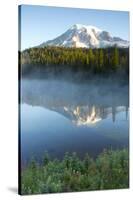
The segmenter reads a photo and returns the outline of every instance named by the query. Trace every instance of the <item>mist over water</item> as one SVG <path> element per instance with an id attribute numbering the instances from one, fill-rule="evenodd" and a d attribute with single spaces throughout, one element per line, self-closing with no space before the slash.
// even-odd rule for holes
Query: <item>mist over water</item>
<path id="1" fill-rule="evenodd" d="M 22 102 L 27 101 L 31 99 L 31 102 L 33 99 L 36 100 L 30 103 L 33 104 L 35 103 L 37 105 L 43 103 L 49 104 L 52 100 L 54 105 L 58 104 L 56 105 L 67 104 L 84 104 L 89 102 L 93 104 L 104 105 L 108 105 L 113 104 L 117 105 L 124 104 L 128 104 L 128 84 L 121 84 L 113 82 L 114 81 L 103 80 L 92 82 L 93 81 L 88 82 L 80 83 L 69 82 L 61 80 L 37 80 L 33 80 L 23 79 L 21 83 L 21 94 Z"/>
<path id="2" fill-rule="evenodd" d="M 36 79 L 22 79 L 21 82 L 21 135 L 22 163 L 26 163 L 33 155 L 40 161 L 46 149 L 52 157 L 62 158 L 65 152 L 76 152 L 81 158 L 87 151 L 91 156 L 95 157 L 106 148 L 110 148 L 119 149 L 128 146 L 128 117 L 129 113 L 128 84 L 124 84 L 121 82 L 114 82 L 109 79 L 101 79 L 93 81 L 88 81 L 78 82 L 53 79 L 42 80 Z"/>

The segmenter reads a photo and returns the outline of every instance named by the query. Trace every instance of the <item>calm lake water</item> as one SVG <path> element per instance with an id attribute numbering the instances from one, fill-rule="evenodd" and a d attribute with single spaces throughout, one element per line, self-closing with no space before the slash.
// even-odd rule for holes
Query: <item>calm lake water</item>
<path id="1" fill-rule="evenodd" d="M 50 80 L 52 81 L 44 80 L 22 80 L 21 85 L 21 102 L 20 106 L 21 112 L 20 124 L 21 142 L 21 152 L 22 164 L 24 165 L 34 156 L 39 161 L 40 161 L 45 151 L 48 151 L 51 157 L 62 158 L 65 152 L 76 152 L 81 158 L 87 151 L 91 156 L 95 157 L 106 148 L 120 149 L 128 146 L 129 117 L 128 102 L 128 86 L 124 85 L 119 86 L 117 85 L 101 83 L 95 83 L 77 84 L 60 81 Z"/>

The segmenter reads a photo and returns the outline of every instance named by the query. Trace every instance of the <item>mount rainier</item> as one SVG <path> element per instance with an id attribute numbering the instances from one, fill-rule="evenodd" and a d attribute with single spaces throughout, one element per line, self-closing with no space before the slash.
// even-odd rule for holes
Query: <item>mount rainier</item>
<path id="1" fill-rule="evenodd" d="M 118 37 L 114 36 L 113 36 L 108 32 L 104 30 L 102 30 L 94 26 L 89 26 L 80 24 L 76 24 L 71 27 L 64 33 L 52 40 L 49 40 L 39 45 L 39 47 L 51 46 L 68 47 L 74 47 L 81 48 L 79 47 L 86 48 L 103 48 L 115 46 L 123 48 L 125 48 L 129 47 L 129 43 L 128 41 Z"/>

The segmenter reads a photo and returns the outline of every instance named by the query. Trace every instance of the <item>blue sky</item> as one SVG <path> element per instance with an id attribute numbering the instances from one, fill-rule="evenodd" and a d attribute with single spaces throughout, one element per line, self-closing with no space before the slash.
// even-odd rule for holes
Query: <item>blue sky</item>
<path id="1" fill-rule="evenodd" d="M 96 26 L 103 30 L 109 31 L 111 33 L 116 36 L 118 36 L 124 39 L 129 40 L 129 13 L 124 11 L 114 11 L 98 10 L 86 9 L 68 8 L 50 7 L 44 6 L 22 5 L 21 8 L 21 47 L 22 51 L 23 49 L 38 45 L 43 42 L 54 38 L 58 36 L 64 32 L 70 27 L 74 24 L 78 23 L 79 24 L 91 25 Z"/>

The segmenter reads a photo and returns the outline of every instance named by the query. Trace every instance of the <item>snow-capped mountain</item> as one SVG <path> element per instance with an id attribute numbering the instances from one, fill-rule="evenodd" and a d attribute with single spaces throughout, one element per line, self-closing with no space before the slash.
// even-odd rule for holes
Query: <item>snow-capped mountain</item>
<path id="1" fill-rule="evenodd" d="M 64 33 L 52 40 L 50 40 L 39 45 L 39 47 L 52 46 L 70 47 L 74 47 L 91 48 L 103 48 L 107 47 L 116 46 L 125 48 L 129 46 L 129 42 L 128 41 L 115 36 L 113 36 L 108 32 L 104 30 L 102 30 L 94 26 L 88 26 L 80 24 L 76 24 L 71 27 Z"/>
<path id="2" fill-rule="evenodd" d="M 71 121 L 74 124 L 78 126 L 82 126 L 87 125 L 85 126 L 90 126 L 94 125 L 103 120 L 109 118 L 107 117 L 111 117 L 113 122 L 115 122 L 116 118 L 117 118 L 117 114 L 121 112 L 125 112 L 125 106 L 119 106 L 112 108 L 114 107 L 104 107 L 102 108 L 97 106 L 91 105 L 92 106 L 85 105 L 81 105 L 83 106 L 69 106 L 59 107 L 55 107 L 47 108 L 50 110 L 56 112 L 60 114 Z M 126 115 L 125 116 L 126 118 Z"/>

